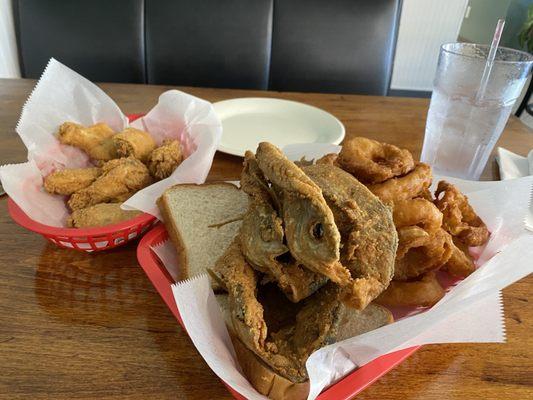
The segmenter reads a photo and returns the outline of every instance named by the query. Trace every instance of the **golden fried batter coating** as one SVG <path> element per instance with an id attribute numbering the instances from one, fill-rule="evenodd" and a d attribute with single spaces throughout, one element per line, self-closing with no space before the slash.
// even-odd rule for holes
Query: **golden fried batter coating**
<path id="1" fill-rule="evenodd" d="M 174 170 L 179 166 L 183 159 L 183 155 L 181 149 L 179 140 L 170 140 L 166 139 L 161 146 L 153 150 L 148 158 L 147 165 L 150 172 L 155 179 L 164 179 L 171 175 Z"/>
<path id="2" fill-rule="evenodd" d="M 152 151 L 156 148 L 156 144 L 154 140 L 150 135 L 150 134 L 144 131 L 129 127 L 125 129 L 121 132 L 113 136 L 113 143 L 119 156 L 124 157 L 132 156 L 144 162 L 146 162 Z"/>
<path id="3" fill-rule="evenodd" d="M 72 169 L 66 169 L 54 172 L 48 175 L 44 180 L 44 187 L 46 191 L 52 194 L 65 195 L 70 195 L 77 191 L 87 187 L 94 182 L 101 173 L 101 169 L 96 167 L 92 168 Z"/>
<path id="4" fill-rule="evenodd" d="M 486 243 L 489 237 L 489 232 L 487 226 L 475 212 L 468 202 L 468 198 L 463 194 L 453 185 L 444 181 L 440 181 L 435 194 L 436 199 L 435 204 L 443 214 L 443 225 L 444 229 L 454 236 L 459 238 L 463 242 L 469 246 L 480 246 Z"/>
<path id="5" fill-rule="evenodd" d="M 281 205 L 282 216 L 287 244 L 293 257 L 307 268 L 315 272 L 326 276 L 335 282 L 347 284 L 350 280 L 350 273 L 340 262 L 340 234 L 335 224 L 333 215 L 322 195 L 320 188 L 293 163 L 286 158 L 280 150 L 270 143 L 264 142 L 259 144 L 256 156 L 258 165 L 264 175 L 271 183 Z"/>
<path id="6" fill-rule="evenodd" d="M 260 300 L 261 295 L 256 272 L 249 266 L 240 251 L 238 237 L 217 262 L 213 271 L 223 282 L 228 292 L 231 312 L 231 320 L 235 334 L 247 348 L 254 352 L 257 356 L 279 374 L 294 382 L 302 382 L 308 379 L 305 363 L 312 352 L 324 346 L 344 338 L 340 328 L 343 320 L 349 320 L 355 323 L 366 311 L 358 311 L 342 305 L 339 287 L 331 282 L 311 296 L 298 304 L 289 303 L 283 306 L 291 308 L 290 312 L 274 309 L 269 311 L 279 314 L 294 315 L 283 325 L 273 323 L 276 318 L 269 318 L 268 312 L 270 307 L 264 307 Z M 364 332 L 371 327 L 361 327 Z"/>
<path id="7" fill-rule="evenodd" d="M 407 239 L 404 228 L 398 230 L 399 238 L 399 250 L 396 257 L 394 272 L 394 280 L 399 281 L 405 281 L 414 279 L 427 272 L 436 270 L 443 266 L 451 257 L 453 249 L 453 243 L 450 235 L 442 229 L 437 230 L 435 233 Z M 411 232 L 415 229 L 421 230 L 421 228 L 415 227 L 407 227 L 407 231 Z"/>
<path id="8" fill-rule="evenodd" d="M 110 160 L 102 166 L 102 175 L 97 178 L 91 185 L 74 193 L 68 202 L 69 207 L 73 210 L 85 208 L 100 203 L 123 201 L 132 195 L 137 191 L 149 185 L 152 181 L 147 167 L 137 159 L 132 157 Z"/>
<path id="9" fill-rule="evenodd" d="M 398 240 L 390 210 L 362 184 L 350 174 L 334 166 L 327 164 L 317 164 L 312 166 L 304 167 L 303 171 L 319 186 L 328 205 L 332 211 L 342 239 L 341 262 L 350 272 L 350 282 L 346 285 L 342 285 L 346 303 L 357 309 L 363 309 L 387 287 L 392 278 L 394 271 L 394 263 Z"/>
<path id="10" fill-rule="evenodd" d="M 120 207 L 121 203 L 101 203 L 83 209 L 75 210 L 67 220 L 67 226 L 75 228 L 81 228 L 103 226 L 114 224 L 128 220 L 142 214 L 142 211 L 132 210 L 122 210 Z"/>
<path id="11" fill-rule="evenodd" d="M 352 174 L 359 180 L 364 183 L 380 183 L 392 178 L 406 174 L 414 168 L 414 163 L 412 155 L 408 150 L 399 148 L 393 145 L 362 137 L 356 137 L 345 141 L 336 161 L 341 168 Z"/>
<path id="12" fill-rule="evenodd" d="M 111 139 L 115 133 L 106 123 L 98 123 L 86 128 L 78 124 L 70 122 L 65 122 L 60 127 L 58 133 L 58 138 L 61 143 L 77 147 L 84 151 L 93 159 L 97 161 L 107 161 L 118 157 L 115 148 Z"/>
<path id="13" fill-rule="evenodd" d="M 468 251 L 468 247 L 459 240 L 454 238 L 453 242 L 454 242 L 452 253 L 450 258 L 447 263 L 441 268 L 446 271 L 453 276 L 461 278 L 465 278 L 475 271 L 476 267 Z"/>
<path id="14" fill-rule="evenodd" d="M 434 204 L 422 198 L 413 199 L 396 202 L 393 209 L 393 217 L 396 230 L 408 226 L 418 226 L 430 233 L 434 232 L 441 227 L 443 218 L 442 214 Z"/>
<path id="15" fill-rule="evenodd" d="M 338 158 L 338 154 L 334 153 L 329 153 L 320 158 L 316 161 L 316 164 L 326 164 L 338 166 L 337 160 Z"/>
<path id="16" fill-rule="evenodd" d="M 434 272 L 429 272 L 417 280 L 405 282 L 392 281 L 389 287 L 374 301 L 377 303 L 387 307 L 412 306 L 428 307 L 433 305 L 439 301 L 444 296 L 445 292 L 436 277 Z"/>
<path id="17" fill-rule="evenodd" d="M 275 196 L 258 166 L 254 154 L 248 151 L 245 155 L 244 167 L 241 176 L 241 187 L 250 197 L 250 206 L 244 217 L 240 235 L 242 251 L 247 261 L 251 264 L 253 268 L 272 277 L 281 289 L 291 301 L 297 302 L 307 297 L 327 282 L 326 278 L 305 268 L 290 257 L 284 262 L 279 261 L 278 257 L 289 252 L 288 247 L 283 243 L 284 235 L 282 221 L 273 205 Z"/>
<path id="18" fill-rule="evenodd" d="M 419 162 L 411 172 L 403 176 L 393 178 L 381 183 L 368 185 L 369 190 L 378 197 L 385 203 L 392 204 L 398 201 L 410 199 L 423 195 L 430 185 L 431 185 L 432 179 L 431 167 L 424 163 Z"/>

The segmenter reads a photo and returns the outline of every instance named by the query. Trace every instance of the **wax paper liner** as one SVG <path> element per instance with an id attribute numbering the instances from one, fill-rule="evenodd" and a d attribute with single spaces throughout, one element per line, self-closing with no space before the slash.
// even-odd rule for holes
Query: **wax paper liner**
<path id="1" fill-rule="evenodd" d="M 470 201 L 480 216 L 484 219 L 492 233 L 488 244 L 477 251 L 478 270 L 451 289 L 439 303 L 428 311 L 415 310 L 410 316 L 376 330 L 321 349 L 311 355 L 307 363 L 311 389 L 308 399 L 314 399 L 326 387 L 332 384 L 354 369 L 384 354 L 421 344 L 467 342 L 501 342 L 505 340 L 505 330 L 499 290 L 532 272 L 533 266 L 530 260 L 533 256 L 533 234 L 524 229 L 524 215 L 528 212 L 533 176 L 517 180 L 502 182 L 469 182 L 445 177 L 469 195 Z M 250 399 L 265 399 L 249 383 L 242 374 L 234 353 L 224 322 L 206 276 L 196 278 L 173 285 L 173 292 L 185 326 L 193 342 L 208 364 L 219 377 L 240 393 Z M 284 149 L 290 159 L 299 160 L 304 154 L 307 159 L 320 157 L 321 153 L 313 146 L 314 154 L 297 148 L 308 146 L 296 145 Z M 173 246 L 167 241 L 157 247 Z"/>
<path id="2" fill-rule="evenodd" d="M 51 59 L 23 108 L 16 130 L 28 150 L 28 162 L 0 167 L 0 177 L 6 192 L 28 216 L 40 223 L 58 227 L 64 226 L 68 211 L 64 203 L 65 197 L 46 194 L 42 186 L 42 177 L 55 170 L 66 168 L 81 168 L 91 166 L 88 156 L 77 148 L 60 144 L 54 135 L 63 122 L 70 121 L 86 125 L 104 122 L 117 132 L 128 126 L 128 120 L 113 100 L 96 85 L 56 60 Z M 133 122 L 131 126 L 149 131 L 159 145 L 166 137 L 179 139 L 186 158 L 170 177 L 140 191 L 125 204 L 125 208 L 136 208 L 159 217 L 155 201 L 167 187 L 180 183 L 203 183 L 211 166 L 213 157 L 221 137 L 222 126 L 211 104 L 206 101 L 176 90 L 171 90 L 161 94 L 157 105 L 143 117 Z"/>

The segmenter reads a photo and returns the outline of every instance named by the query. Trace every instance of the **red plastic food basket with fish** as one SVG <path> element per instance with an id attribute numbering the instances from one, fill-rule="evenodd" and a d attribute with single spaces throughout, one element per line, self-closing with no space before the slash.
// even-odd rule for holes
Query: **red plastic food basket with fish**
<path id="1" fill-rule="evenodd" d="M 385 355 L 352 372 L 322 392 L 318 398 L 320 400 L 349 400 L 403 361 L 417 350 L 418 346 Z M 167 240 L 168 236 L 166 229 L 162 224 L 158 224 L 140 240 L 137 250 L 137 259 L 154 286 L 182 327 L 185 328 L 181 319 L 179 310 L 174 299 L 171 286 L 174 282 L 166 269 L 152 249 L 152 247 Z M 240 400 L 245 398 L 227 384 L 223 382 L 235 398 Z"/>

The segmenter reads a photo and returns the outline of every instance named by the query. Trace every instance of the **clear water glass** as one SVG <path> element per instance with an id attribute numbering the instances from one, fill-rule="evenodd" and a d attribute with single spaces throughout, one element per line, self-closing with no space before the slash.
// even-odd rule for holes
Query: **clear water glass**
<path id="1" fill-rule="evenodd" d="M 421 160 L 431 165 L 436 174 L 458 177 L 463 179 L 478 180 L 485 166 L 495 144 L 501 135 L 516 100 L 519 96 L 531 70 L 533 58 L 530 54 L 507 48 L 498 48 L 483 98 L 476 100 L 476 96 L 480 83 L 490 46 L 467 43 L 448 43 L 441 47 L 430 106 L 428 113 Z"/>

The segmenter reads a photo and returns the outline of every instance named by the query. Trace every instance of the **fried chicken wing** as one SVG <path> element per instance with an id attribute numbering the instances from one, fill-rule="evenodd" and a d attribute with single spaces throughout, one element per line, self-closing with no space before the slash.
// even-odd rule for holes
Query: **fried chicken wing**
<path id="1" fill-rule="evenodd" d="M 363 309 L 389 285 L 394 272 L 394 263 L 398 240 L 391 212 L 388 208 L 361 183 L 350 174 L 330 164 L 316 164 L 302 169 L 305 174 L 317 184 L 333 214 L 340 233 L 343 246 L 340 253 L 340 259 L 342 263 L 350 272 L 350 282 L 344 285 L 345 300 L 352 306 L 358 309 Z"/>
<path id="2" fill-rule="evenodd" d="M 121 203 L 101 203 L 83 209 L 75 210 L 67 220 L 67 226 L 75 228 L 79 228 L 103 226 L 114 224 L 128 220 L 142 214 L 142 212 L 134 210 L 122 210 L 120 207 Z"/>
<path id="3" fill-rule="evenodd" d="M 259 144 L 256 157 L 258 165 L 264 175 L 272 184 L 273 188 L 279 199 L 287 244 L 293 257 L 308 269 L 325 276 L 337 283 L 348 283 L 350 279 L 350 273 L 340 262 L 340 236 L 331 211 L 327 205 L 320 189 L 302 170 L 289 160 L 272 144 L 264 142 Z"/>
<path id="4" fill-rule="evenodd" d="M 183 155 L 181 149 L 179 140 L 165 140 L 161 146 L 153 150 L 150 154 L 147 163 L 148 168 L 152 176 L 158 179 L 164 179 L 171 175 L 174 170 L 179 166 L 183 159 Z"/>
<path id="5" fill-rule="evenodd" d="M 124 157 L 132 156 L 144 162 L 146 162 L 152 151 L 156 148 L 156 144 L 154 140 L 150 135 L 150 134 L 144 131 L 129 127 L 125 129 L 121 132 L 113 136 L 113 143 L 119 156 Z"/>
<path id="6" fill-rule="evenodd" d="M 101 173 L 101 168 L 93 168 L 67 169 L 56 171 L 48 175 L 44 180 L 44 187 L 46 191 L 52 194 L 65 195 L 70 195 L 77 191 L 87 187 L 95 181 Z"/>
<path id="7" fill-rule="evenodd" d="M 74 193 L 68 202 L 69 207 L 73 210 L 79 210 L 100 203 L 105 203 L 123 201 L 132 195 L 137 191 L 149 185 L 152 181 L 147 167 L 141 162 L 133 157 L 110 160 L 102 166 L 102 175 L 97 178 L 91 185 Z"/>
<path id="8" fill-rule="evenodd" d="M 112 140 L 114 132 L 106 123 L 98 123 L 86 128 L 81 125 L 71 122 L 65 122 L 60 127 L 58 133 L 58 140 L 63 144 L 71 145 L 79 148 L 86 152 L 91 158 L 97 161 L 107 161 L 118 157 Z"/>

